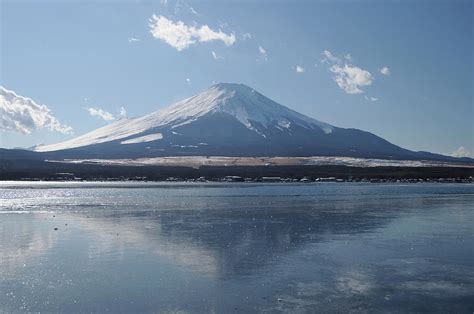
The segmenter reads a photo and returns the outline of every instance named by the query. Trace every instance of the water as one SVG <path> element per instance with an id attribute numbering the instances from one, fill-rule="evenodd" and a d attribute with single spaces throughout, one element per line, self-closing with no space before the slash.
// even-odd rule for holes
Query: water
<path id="1" fill-rule="evenodd" d="M 403 185 L 330 183 L 320 184 L 247 184 L 113 183 L 36 183 L 0 182 L 0 312 L 50 311 L 73 312 L 241 312 L 245 313 L 260 312 L 438 312 L 473 313 L 474 307 L 474 185 L 454 184 L 421 184 Z"/>

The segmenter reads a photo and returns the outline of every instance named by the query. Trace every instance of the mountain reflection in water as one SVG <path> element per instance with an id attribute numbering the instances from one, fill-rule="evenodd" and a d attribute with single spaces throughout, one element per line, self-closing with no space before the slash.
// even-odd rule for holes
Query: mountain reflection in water
<path id="1" fill-rule="evenodd" d="M 473 282 L 473 231 L 474 187 L 467 185 L 415 185 L 411 186 L 330 184 L 310 185 L 168 185 L 149 188 L 109 187 L 76 188 L 57 186 L 6 188 L 0 190 L 2 202 L 0 228 L 0 310 L 63 311 L 178 311 L 310 311 L 323 306 L 327 311 L 364 309 L 417 311 L 432 309 L 429 302 L 436 302 L 438 310 L 453 309 L 464 311 L 472 308 Z"/>

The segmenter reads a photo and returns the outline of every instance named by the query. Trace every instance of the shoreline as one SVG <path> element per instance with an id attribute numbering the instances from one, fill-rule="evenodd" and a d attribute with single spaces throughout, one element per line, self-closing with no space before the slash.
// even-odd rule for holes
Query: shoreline
<path id="1" fill-rule="evenodd" d="M 84 180 L 80 179 L 65 179 L 61 180 L 53 179 L 50 180 L 46 179 L 22 178 L 14 180 L 4 180 L 0 179 L 0 187 L 4 184 L 27 183 L 77 183 L 92 184 L 97 183 L 101 184 L 114 183 L 122 184 L 126 183 L 135 184 L 172 184 L 174 183 L 179 184 L 183 183 L 198 184 L 208 183 L 223 184 L 235 183 L 236 184 L 320 184 L 327 183 L 338 184 L 343 183 L 366 184 L 474 184 L 474 178 L 445 178 L 431 179 L 413 178 L 391 179 L 381 179 L 359 178 L 355 179 L 319 178 L 313 180 L 306 178 L 299 179 L 289 178 L 276 178 L 258 178 L 254 179 L 246 178 L 222 178 L 214 180 L 210 179 L 193 179 L 171 178 L 164 180 L 128 179 L 107 179 L 101 178 Z"/>
<path id="2" fill-rule="evenodd" d="M 395 182 L 408 183 L 424 181 L 431 182 L 472 182 L 474 177 L 474 167 L 468 167 L 461 165 L 440 166 L 434 165 L 415 166 L 411 165 L 393 165 L 359 166 L 343 164 L 267 164 L 268 159 L 263 158 L 259 159 L 263 164 L 252 165 L 220 164 L 201 164 L 198 168 L 196 163 L 180 163 L 184 160 L 179 160 L 179 164 L 149 164 L 131 165 L 126 163 L 117 164 L 61 162 L 51 162 L 40 160 L 11 159 L 0 161 L 0 181 L 12 180 L 51 181 L 144 181 L 161 182 L 171 181 L 250 182 L 374 182 Z"/>

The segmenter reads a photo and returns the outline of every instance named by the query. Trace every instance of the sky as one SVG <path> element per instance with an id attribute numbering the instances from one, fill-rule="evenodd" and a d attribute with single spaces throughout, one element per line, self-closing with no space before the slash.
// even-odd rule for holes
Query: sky
<path id="1" fill-rule="evenodd" d="M 474 131 L 473 2 L 456 0 L 436 1 L 183 1 L 164 0 L 108 1 L 0 1 L 0 147 L 8 148 L 60 142 L 88 132 L 124 117 L 133 117 L 146 114 L 193 95 L 219 82 L 243 83 L 285 106 L 312 117 L 339 127 L 360 129 L 371 132 L 405 148 L 459 156 L 474 156 Z"/>

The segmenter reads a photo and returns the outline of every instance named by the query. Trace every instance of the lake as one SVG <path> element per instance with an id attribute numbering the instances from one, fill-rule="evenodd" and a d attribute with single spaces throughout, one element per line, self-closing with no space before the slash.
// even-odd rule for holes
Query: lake
<path id="1" fill-rule="evenodd" d="M 474 184 L 380 184 L 322 183 L 300 184 L 210 183 L 91 183 L 1 182 L 0 187 L 0 312 L 157 312 L 172 313 L 287 312 L 296 313 L 319 312 L 435 312 L 472 313 L 474 308 Z"/>

